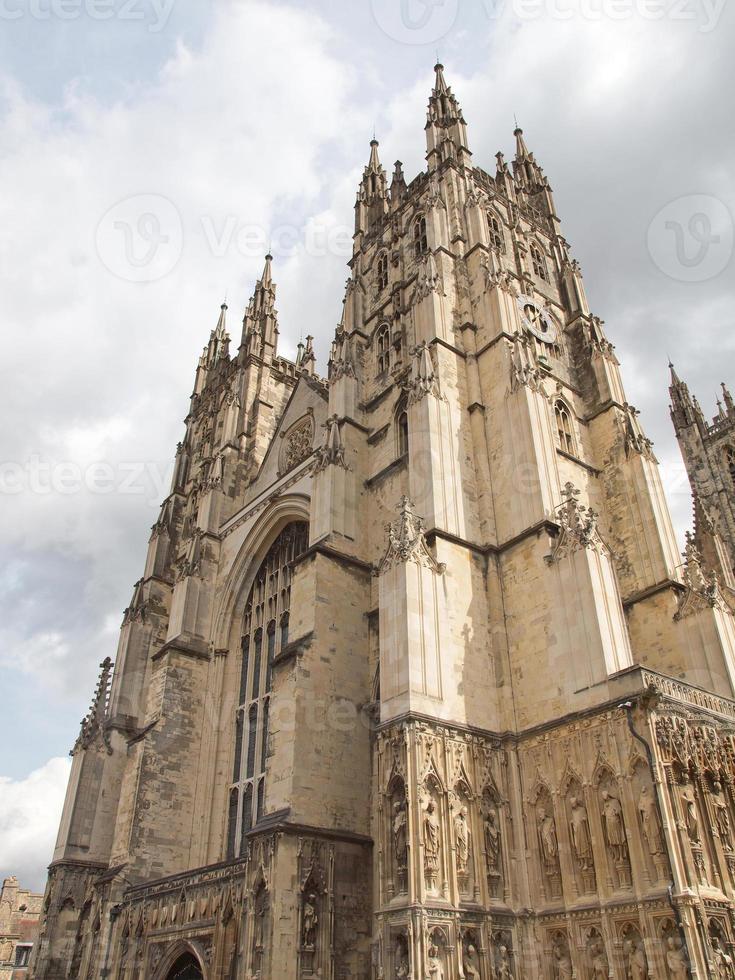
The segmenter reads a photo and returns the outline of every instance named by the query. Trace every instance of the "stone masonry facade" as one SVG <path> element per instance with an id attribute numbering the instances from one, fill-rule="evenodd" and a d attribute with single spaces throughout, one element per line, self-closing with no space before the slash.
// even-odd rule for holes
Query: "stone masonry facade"
<path id="1" fill-rule="evenodd" d="M 389 181 L 374 139 L 357 195 L 353 259 L 325 379 L 317 375 L 311 337 L 291 362 L 278 353 L 277 295 L 270 255 L 244 315 L 240 346 L 231 351 L 225 306 L 200 359 L 172 485 L 152 531 L 145 566 L 124 617 L 116 661 L 107 660 L 73 752 L 72 774 L 44 900 L 42 931 L 32 968 L 35 978 L 353 980 L 665 980 L 735 976 L 735 584 L 732 575 L 733 470 L 721 466 L 714 494 L 695 488 L 704 513 L 680 555 L 652 446 L 625 395 L 615 349 L 587 301 L 580 267 L 562 234 L 550 184 L 518 128 L 513 162 L 498 154 L 492 173 L 474 165 L 461 107 L 437 64 L 426 120 L 427 169 L 408 183 L 398 162 Z"/>

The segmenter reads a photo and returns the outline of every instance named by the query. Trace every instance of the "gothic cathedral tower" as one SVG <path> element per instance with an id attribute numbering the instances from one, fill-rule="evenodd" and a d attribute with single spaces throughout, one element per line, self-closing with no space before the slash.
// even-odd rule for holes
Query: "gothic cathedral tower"
<path id="1" fill-rule="evenodd" d="M 34 968 L 36 978 L 355 980 L 685 979 L 731 968 L 735 925 L 735 600 L 732 577 L 712 575 L 715 554 L 691 541 L 681 562 L 651 445 L 625 396 L 614 349 L 588 305 L 579 266 L 562 235 L 550 184 L 518 128 L 512 166 L 499 153 L 493 174 L 474 165 L 461 109 L 438 64 L 426 122 L 427 169 L 407 184 L 399 161 L 389 183 L 374 139 L 358 193 L 351 272 L 325 381 L 317 376 L 310 337 L 294 363 L 281 357 L 270 256 L 245 313 L 240 348 L 230 353 L 225 307 L 200 361 L 171 489 L 151 536 L 145 569 L 125 614 L 116 664 L 108 662 L 74 750 L 71 780 L 46 894 L 43 932 Z"/>

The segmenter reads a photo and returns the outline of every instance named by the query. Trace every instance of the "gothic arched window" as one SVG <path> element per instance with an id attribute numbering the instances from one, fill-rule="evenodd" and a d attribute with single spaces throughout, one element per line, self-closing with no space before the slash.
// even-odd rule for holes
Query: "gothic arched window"
<path id="1" fill-rule="evenodd" d="M 402 457 L 408 454 L 409 450 L 409 427 L 407 407 L 405 399 L 402 399 L 397 408 L 396 413 L 396 440 L 398 457 Z"/>
<path id="2" fill-rule="evenodd" d="M 387 323 L 381 325 L 378 329 L 376 337 L 377 372 L 379 375 L 387 372 L 390 368 L 390 328 Z"/>
<path id="3" fill-rule="evenodd" d="M 530 252 L 533 270 L 534 275 L 539 279 L 548 282 L 548 273 L 545 259 L 540 249 L 535 243 L 531 243 L 530 248 Z"/>
<path id="4" fill-rule="evenodd" d="M 487 218 L 488 222 L 488 226 L 489 238 L 491 246 L 501 251 L 504 249 L 504 238 L 500 221 L 494 212 L 488 212 Z"/>
<path id="5" fill-rule="evenodd" d="M 564 402 L 560 400 L 555 403 L 555 413 L 558 443 L 560 448 L 564 451 L 570 454 L 574 454 L 574 442 L 571 418 L 569 410 Z"/>
<path id="6" fill-rule="evenodd" d="M 377 264 L 377 276 L 378 290 L 381 291 L 387 287 L 388 283 L 388 260 L 387 253 L 383 252 L 379 256 Z"/>
<path id="7" fill-rule="evenodd" d="M 726 450 L 726 463 L 731 480 L 735 487 L 735 449 L 729 446 Z"/>
<path id="8" fill-rule="evenodd" d="M 418 258 L 428 251 L 427 229 L 425 216 L 422 215 L 416 219 L 413 229 L 414 253 L 415 257 Z"/>
<path id="9" fill-rule="evenodd" d="M 269 714 L 273 663 L 275 658 L 288 641 L 288 628 L 291 587 L 292 562 L 305 551 L 308 543 L 308 523 L 292 522 L 283 529 L 270 548 L 256 575 L 246 607 L 242 643 L 239 703 L 236 714 L 233 783 L 230 790 L 227 843 L 227 858 L 231 860 L 243 854 L 247 834 L 263 813 L 265 802 L 265 779 Z"/>

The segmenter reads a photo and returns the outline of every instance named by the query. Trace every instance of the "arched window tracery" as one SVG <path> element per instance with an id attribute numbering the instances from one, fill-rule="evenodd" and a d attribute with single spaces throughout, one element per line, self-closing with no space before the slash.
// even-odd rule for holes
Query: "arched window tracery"
<path id="1" fill-rule="evenodd" d="M 559 399 L 555 404 L 555 413 L 558 443 L 560 448 L 571 455 L 574 455 L 574 439 L 570 412 L 566 404 Z"/>
<path id="2" fill-rule="evenodd" d="M 266 788 L 265 783 L 269 716 L 273 662 L 288 641 L 288 628 L 291 591 L 291 563 L 306 550 L 308 543 L 308 523 L 295 520 L 284 528 L 271 546 L 256 575 L 244 613 L 238 709 L 236 714 L 233 777 L 228 806 L 227 858 L 231 860 L 243 854 L 247 835 L 264 812 Z"/>
<path id="3" fill-rule="evenodd" d="M 409 450 L 409 425 L 407 403 L 404 397 L 399 403 L 396 409 L 395 419 L 396 423 L 396 442 L 397 454 L 399 458 L 408 454 Z"/>
<path id="4" fill-rule="evenodd" d="M 727 447 L 726 452 L 726 465 L 733 485 L 735 488 L 735 448 L 731 447 Z"/>
<path id="5" fill-rule="evenodd" d="M 380 375 L 388 372 L 390 368 L 390 328 L 388 324 L 384 323 L 378 329 L 376 339 L 377 374 Z"/>
<path id="6" fill-rule="evenodd" d="M 543 281 L 548 282 L 548 272 L 545 258 L 540 249 L 533 241 L 530 246 L 530 252 L 534 276 Z"/>
<path id="7" fill-rule="evenodd" d="M 415 220 L 413 228 L 414 253 L 415 258 L 419 258 L 428 251 L 427 227 L 425 216 L 421 215 Z"/>
<path id="8" fill-rule="evenodd" d="M 489 211 L 487 216 L 490 245 L 500 251 L 504 251 L 504 239 L 501 222 L 494 212 Z"/>

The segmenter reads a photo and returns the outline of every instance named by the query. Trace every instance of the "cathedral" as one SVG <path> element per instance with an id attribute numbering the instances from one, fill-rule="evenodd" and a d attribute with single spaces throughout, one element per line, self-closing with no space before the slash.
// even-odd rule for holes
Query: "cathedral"
<path id="1" fill-rule="evenodd" d="M 325 377 L 318 375 L 311 337 L 290 361 L 278 351 L 277 289 L 270 255 L 245 311 L 238 348 L 231 348 L 226 305 L 201 355 L 170 490 L 151 533 L 145 564 L 124 614 L 116 660 L 107 659 L 72 753 L 72 773 L 44 899 L 41 932 L 30 971 L 37 980 L 573 980 L 673 980 L 735 976 L 735 413 L 730 396 L 712 424 L 672 372 L 672 415 L 694 487 L 695 529 L 679 552 L 653 448 L 625 394 L 614 346 L 588 305 L 581 270 L 563 236 L 550 183 L 518 128 L 513 162 L 498 153 L 491 171 L 474 164 L 460 102 L 437 64 L 425 127 L 427 168 L 408 182 L 398 161 L 389 178 L 374 139 L 358 190 L 350 273 Z"/>

